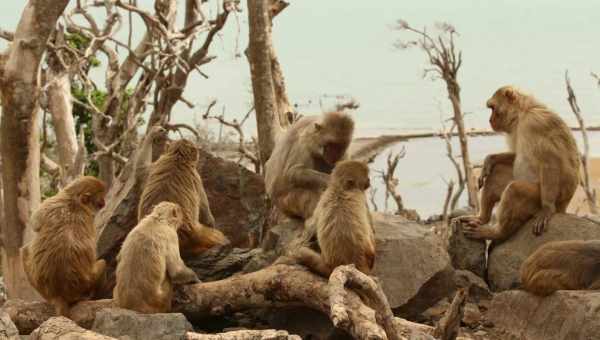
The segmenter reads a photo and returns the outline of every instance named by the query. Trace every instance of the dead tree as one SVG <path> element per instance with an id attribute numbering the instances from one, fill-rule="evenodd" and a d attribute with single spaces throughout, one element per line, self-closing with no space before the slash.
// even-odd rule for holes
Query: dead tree
<path id="1" fill-rule="evenodd" d="M 454 40 L 457 33 L 454 27 L 446 23 L 437 24 L 437 28 L 442 32 L 436 36 L 432 36 L 425 29 L 420 30 L 413 27 L 403 20 L 399 20 L 396 29 L 412 32 L 421 38 L 413 41 L 395 43 L 398 49 L 404 49 L 413 46 L 418 46 L 427 56 L 427 60 L 432 67 L 425 69 L 425 75 L 431 75 L 435 79 L 441 78 L 445 82 L 449 99 L 451 103 L 453 111 L 453 118 L 458 130 L 458 135 L 460 143 L 463 169 L 468 193 L 468 202 L 470 206 L 477 207 L 478 203 L 477 194 L 477 187 L 471 163 L 466 132 L 461 105 L 460 88 L 458 81 L 458 72 L 462 64 L 462 51 L 457 51 Z"/>
<path id="2" fill-rule="evenodd" d="M 33 298 L 37 295 L 29 285 L 22 269 L 19 248 L 32 237 L 32 233 L 28 226 L 29 218 L 40 202 L 39 163 L 40 159 L 39 142 L 39 132 L 37 128 L 39 109 L 39 70 L 46 47 L 46 43 L 68 3 L 68 0 L 49 1 L 31 0 L 26 4 L 9 48 L 6 52 L 0 73 L 0 87 L 3 115 L 0 129 L 3 164 L 2 170 L 5 202 L 3 237 L 4 249 L 3 273 L 9 297 Z"/>
<path id="3" fill-rule="evenodd" d="M 465 178 L 462 171 L 460 165 L 454 156 L 453 152 L 452 143 L 450 137 L 456 125 L 454 121 L 452 126 L 448 131 L 442 123 L 443 128 L 441 132 L 441 137 L 445 140 L 446 146 L 447 156 L 453 165 L 455 169 L 457 174 L 458 188 L 452 197 L 450 201 L 449 210 L 451 211 L 455 209 L 461 195 L 465 188 Z M 449 195 L 452 195 L 454 184 L 451 180 L 452 186 L 452 191 L 450 188 L 448 189 Z M 446 216 L 448 211 L 448 207 L 445 202 L 444 209 Z"/>
<path id="4" fill-rule="evenodd" d="M 247 142 L 243 129 L 244 124 L 254 110 L 254 107 L 250 109 L 240 121 L 234 118 L 232 121 L 227 121 L 224 116 L 224 114 L 218 115 L 211 115 L 210 112 L 211 108 L 217 103 L 213 100 L 202 117 L 204 119 L 213 119 L 219 122 L 221 125 L 226 126 L 235 130 L 238 136 L 238 152 L 240 156 L 238 163 L 241 163 L 244 159 L 250 162 L 253 166 L 256 173 L 261 173 L 262 165 L 258 156 L 247 148 Z"/>
<path id="5" fill-rule="evenodd" d="M 582 116 L 581 111 L 578 105 L 576 96 L 571 85 L 569 76 L 568 75 L 568 71 L 565 71 L 565 80 L 567 93 L 568 95 L 567 100 L 578 122 L 582 135 L 584 151 L 581 154 L 581 159 L 583 170 L 583 176 L 581 184 L 585 192 L 589 209 L 591 213 L 596 214 L 598 213 L 597 198 L 597 191 L 591 186 L 589 169 L 588 165 L 589 153 L 589 141 L 585 123 Z"/>
<path id="6" fill-rule="evenodd" d="M 385 205 L 387 208 L 387 202 L 390 196 L 394 201 L 397 207 L 395 214 L 401 214 L 405 210 L 403 202 L 401 195 L 397 191 L 397 187 L 399 182 L 395 175 L 395 173 L 399 160 L 406 155 L 406 149 L 403 147 L 399 153 L 393 154 L 391 151 L 388 155 L 387 160 L 387 169 L 380 172 L 381 178 L 385 186 L 385 199 L 386 201 Z"/>
<path id="7" fill-rule="evenodd" d="M 263 164 L 268 160 L 273 149 L 278 134 L 290 125 L 291 119 L 294 115 L 294 111 L 288 100 L 282 71 L 273 46 L 271 35 L 273 18 L 289 5 L 285 1 L 277 0 L 248 0 L 249 42 L 246 54 L 249 61 L 256 114 L 257 127 L 260 159 Z"/>

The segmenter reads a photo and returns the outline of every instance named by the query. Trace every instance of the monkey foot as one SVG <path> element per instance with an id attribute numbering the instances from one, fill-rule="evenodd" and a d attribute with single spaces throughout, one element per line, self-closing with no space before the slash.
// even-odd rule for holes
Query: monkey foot
<path id="1" fill-rule="evenodd" d="M 532 230 L 534 235 L 538 236 L 542 234 L 545 228 L 545 227 L 549 222 L 550 218 L 553 214 L 543 211 L 541 211 L 532 218 L 533 222 L 533 230 Z"/>
<path id="2" fill-rule="evenodd" d="M 483 224 L 482 223 L 479 217 L 474 215 L 468 215 L 464 216 L 461 216 L 454 219 L 454 221 L 457 221 L 468 225 L 472 227 L 479 227 Z"/>

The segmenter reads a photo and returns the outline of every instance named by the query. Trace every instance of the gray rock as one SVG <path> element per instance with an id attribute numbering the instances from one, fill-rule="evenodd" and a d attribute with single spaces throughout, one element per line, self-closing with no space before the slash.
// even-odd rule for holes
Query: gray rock
<path id="1" fill-rule="evenodd" d="M 387 296 L 391 307 L 396 309 L 402 306 L 401 315 L 416 314 L 421 313 L 454 290 L 454 286 L 452 278 L 453 272 L 448 254 L 444 247 L 441 239 L 430 231 L 427 227 L 417 223 L 411 222 L 400 216 L 375 213 L 373 214 L 375 229 L 377 250 L 374 273 L 380 279 L 383 289 Z"/>
<path id="2" fill-rule="evenodd" d="M 556 214 L 552 218 L 544 233 L 540 236 L 533 235 L 531 222 L 526 224 L 512 237 L 506 241 L 492 248 L 488 260 L 488 282 L 492 291 L 501 291 L 515 288 L 519 286 L 520 282 L 520 275 L 519 273 L 522 262 L 534 251 L 543 244 L 553 241 L 570 240 L 579 240 L 600 239 L 600 224 L 591 220 L 579 218 L 573 215 L 563 214 Z"/>
<path id="3" fill-rule="evenodd" d="M 600 292 L 594 291 L 558 291 L 547 297 L 543 298 L 535 296 L 524 291 L 505 291 L 494 296 L 487 318 L 494 323 L 495 327 L 503 330 L 507 333 L 505 339 L 510 340 L 524 339 L 533 340 L 579 340 L 598 339 L 600 335 Z"/>
<path id="4" fill-rule="evenodd" d="M 0 339 L 13 340 L 19 340 L 19 332 L 17 328 L 11 319 L 9 315 L 5 312 L 0 312 Z"/>
<path id="5" fill-rule="evenodd" d="M 454 281 L 458 289 L 459 288 L 468 288 L 469 293 L 468 300 L 473 302 L 478 303 L 482 300 L 488 300 L 492 298 L 492 295 L 488 286 L 486 282 L 482 278 L 467 270 L 456 270 L 454 273 Z"/>
<path id="6" fill-rule="evenodd" d="M 465 237 L 462 231 L 462 224 L 458 222 L 450 223 L 448 234 L 448 251 L 452 264 L 455 269 L 466 270 L 470 271 L 481 277 L 485 277 L 486 263 L 485 264 L 486 254 L 486 244 L 484 241 L 469 239 Z"/>
<path id="7" fill-rule="evenodd" d="M 186 332 L 193 331 L 193 327 L 187 320 L 183 314 L 175 313 L 140 314 L 133 311 L 116 308 L 104 309 L 98 312 L 92 328 L 95 332 L 123 340 L 143 340 L 147 339 L 160 340 L 171 340 L 184 339 Z"/>

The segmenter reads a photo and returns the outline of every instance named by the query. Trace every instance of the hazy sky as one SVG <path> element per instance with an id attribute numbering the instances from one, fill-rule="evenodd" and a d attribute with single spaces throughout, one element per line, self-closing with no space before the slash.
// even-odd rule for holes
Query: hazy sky
<path id="1" fill-rule="evenodd" d="M 470 127 L 487 127 L 488 112 L 485 108 L 484 102 L 496 88 L 504 84 L 515 84 L 533 93 L 574 123 L 565 98 L 564 71 L 568 68 L 581 107 L 588 122 L 600 124 L 600 90 L 590 76 L 591 71 L 600 72 L 599 16 L 600 0 L 565 1 L 561 0 L 496 1 L 464 0 L 449 1 L 419 0 L 402 1 L 392 0 L 367 1 L 349 0 L 291 0 L 291 5 L 275 20 L 274 43 L 284 71 L 290 99 L 300 104 L 303 112 L 320 112 L 319 99 L 322 95 L 352 95 L 362 105 L 356 116 L 360 134 L 390 133 L 400 129 L 438 129 L 441 114 L 447 115 L 449 109 L 443 84 L 421 78 L 426 59 L 420 50 L 398 51 L 392 47 L 397 38 L 411 38 L 410 34 L 392 30 L 395 20 L 401 18 L 418 27 L 445 20 L 454 25 L 460 34 L 457 44 L 463 51 L 464 63 L 458 78 L 462 86 L 463 103 Z M 175 120 L 189 122 L 195 112 L 200 112 L 210 98 L 217 98 L 229 116 L 244 114 L 251 101 L 249 69 L 245 57 L 236 57 L 236 52 L 243 51 L 247 44 L 247 24 L 246 1 L 242 1 L 244 12 L 239 15 L 239 26 L 233 16 L 210 50 L 219 59 L 203 67 L 210 80 L 194 74 L 184 95 L 199 106 L 192 110 L 181 104 L 177 106 Z M 14 29 L 25 1 L 5 0 L 0 3 L 0 21 L 3 29 Z M 151 0 L 137 0 L 143 6 L 150 7 Z M 325 99 L 325 108 L 330 107 L 333 101 Z M 134 24 L 141 32 L 143 25 L 138 21 Z"/>

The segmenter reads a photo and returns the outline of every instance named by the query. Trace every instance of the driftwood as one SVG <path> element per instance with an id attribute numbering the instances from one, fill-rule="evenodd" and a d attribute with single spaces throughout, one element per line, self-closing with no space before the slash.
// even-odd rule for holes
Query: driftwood
<path id="1" fill-rule="evenodd" d="M 464 307 L 468 295 L 468 291 L 465 288 L 458 290 L 450 306 L 443 317 L 439 322 L 434 330 L 433 334 L 436 339 L 447 340 L 454 340 L 456 339 L 460 329 L 460 325 L 464 314 Z"/>
<path id="2" fill-rule="evenodd" d="M 288 332 L 279 330 L 237 330 L 239 331 L 234 331 L 217 334 L 201 334 L 189 332 L 186 335 L 185 339 L 188 340 L 264 340 L 302 340 L 298 335 L 290 335 Z"/>
<path id="3" fill-rule="evenodd" d="M 328 315 L 341 328 L 357 339 L 404 339 L 411 334 L 428 333 L 433 331 L 432 327 L 412 322 L 393 316 L 379 286 L 371 279 L 349 266 L 340 267 L 333 274 L 330 282 L 311 273 L 301 266 L 275 265 L 249 274 L 234 276 L 223 280 L 184 286 L 177 289 L 173 303 L 174 312 L 182 312 L 191 322 L 210 316 L 217 316 L 255 308 L 293 306 L 305 306 Z M 54 315 L 54 311 L 49 303 L 17 301 L 7 301 L 2 309 L 9 314 L 21 334 L 27 334 Z M 103 308 L 112 307 L 112 300 L 97 300 L 78 303 L 70 312 L 74 322 L 83 327 L 91 327 L 96 312 Z M 352 289 L 355 289 L 367 300 L 366 304 Z M 343 288 L 350 285 L 350 290 Z"/>

